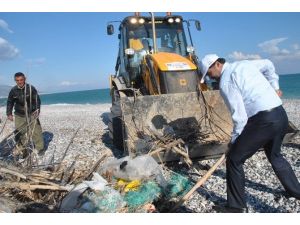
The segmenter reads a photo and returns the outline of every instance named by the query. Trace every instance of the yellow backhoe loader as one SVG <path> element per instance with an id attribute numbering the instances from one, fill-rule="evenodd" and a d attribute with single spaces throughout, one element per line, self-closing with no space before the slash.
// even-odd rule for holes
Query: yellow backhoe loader
<path id="1" fill-rule="evenodd" d="M 162 161 L 170 161 L 177 160 L 184 156 L 191 158 L 206 158 L 219 157 L 227 148 L 232 128 L 232 123 L 230 115 L 218 91 L 218 84 L 213 82 L 208 84 L 200 85 L 201 74 L 198 65 L 198 59 L 195 54 L 190 27 L 195 24 L 195 30 L 201 31 L 200 22 L 196 20 L 185 20 L 180 16 L 172 15 L 168 12 L 166 16 L 155 17 L 152 12 L 149 16 L 141 16 L 140 12 L 133 15 L 127 17 L 120 21 L 118 38 L 119 42 L 119 47 L 115 70 L 115 74 L 110 76 L 110 83 L 112 103 L 109 125 L 110 136 L 113 140 L 114 145 L 128 155 L 134 156 L 149 153 Z M 115 34 L 113 21 L 108 23 L 107 28 L 108 35 Z M 296 131 L 291 128 L 290 135 Z M 188 41 L 186 36 L 188 32 Z"/>

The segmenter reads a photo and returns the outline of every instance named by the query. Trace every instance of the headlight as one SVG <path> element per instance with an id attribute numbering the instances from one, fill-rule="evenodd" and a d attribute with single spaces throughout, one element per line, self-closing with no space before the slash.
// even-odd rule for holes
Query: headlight
<path id="1" fill-rule="evenodd" d="M 134 55 L 135 52 L 134 49 L 130 48 L 126 48 L 128 49 L 125 49 L 125 54 L 128 55 Z"/>
<path id="2" fill-rule="evenodd" d="M 145 22 L 144 18 L 140 18 L 139 21 L 140 24 L 143 24 Z"/>
<path id="3" fill-rule="evenodd" d="M 130 21 L 130 23 L 135 24 L 137 23 L 137 18 L 131 18 Z"/>
<path id="4" fill-rule="evenodd" d="M 187 52 L 192 53 L 196 50 L 195 49 L 193 46 L 187 46 Z"/>
<path id="5" fill-rule="evenodd" d="M 174 21 L 174 19 L 172 18 L 168 18 L 168 22 L 171 23 L 175 22 Z"/>
<path id="6" fill-rule="evenodd" d="M 176 23 L 180 23 L 181 21 L 181 19 L 180 18 L 176 18 L 175 21 Z"/>

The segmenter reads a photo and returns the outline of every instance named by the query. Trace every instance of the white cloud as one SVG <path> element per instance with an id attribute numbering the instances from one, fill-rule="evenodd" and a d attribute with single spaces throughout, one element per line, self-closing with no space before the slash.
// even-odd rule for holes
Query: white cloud
<path id="1" fill-rule="evenodd" d="M 38 58 L 32 59 L 28 59 L 27 62 L 28 66 L 32 67 L 37 66 L 39 66 L 45 63 L 46 62 L 46 58 L 42 57 Z"/>
<path id="2" fill-rule="evenodd" d="M 241 52 L 237 51 L 236 51 L 232 52 L 232 53 L 228 55 L 228 57 L 234 60 L 238 60 L 236 61 L 240 60 L 255 59 L 261 59 L 261 56 L 257 54 L 245 54 Z"/>
<path id="3" fill-rule="evenodd" d="M 1 19 L 0 20 L 0 28 L 1 28 L 10 33 L 13 33 L 13 31 L 11 30 L 6 22 L 7 21 L 5 21 Z"/>
<path id="4" fill-rule="evenodd" d="M 285 49 L 280 49 L 277 45 L 282 42 L 288 39 L 286 38 L 279 38 L 275 39 L 269 40 L 259 44 L 258 45 L 264 52 L 273 55 L 288 54 L 288 51 Z"/>
<path id="5" fill-rule="evenodd" d="M 259 44 L 258 46 L 266 53 L 270 55 L 269 57 L 276 61 L 289 60 L 299 60 L 300 58 L 300 51 L 299 44 L 296 43 L 292 45 L 290 49 L 280 48 L 278 45 L 282 42 L 286 41 L 289 38 L 279 38 L 275 39 L 269 40 Z"/>
<path id="6" fill-rule="evenodd" d="M 60 84 L 60 86 L 73 86 L 79 84 L 76 82 L 66 81 L 62 81 Z"/>
<path id="7" fill-rule="evenodd" d="M 9 60 L 14 58 L 18 56 L 19 54 L 19 50 L 14 46 L 4 39 L 0 37 L 0 61 Z"/>

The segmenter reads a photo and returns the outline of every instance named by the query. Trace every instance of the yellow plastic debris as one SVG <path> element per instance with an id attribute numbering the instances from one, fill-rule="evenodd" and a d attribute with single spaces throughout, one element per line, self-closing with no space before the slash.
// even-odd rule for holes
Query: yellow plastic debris
<path id="1" fill-rule="evenodd" d="M 141 182 L 138 180 L 128 181 L 121 179 L 119 179 L 116 185 L 117 189 L 118 188 L 124 189 L 124 192 L 134 191 L 138 190 L 139 186 L 140 188 Z"/>
<path id="2" fill-rule="evenodd" d="M 128 181 L 121 179 L 119 179 L 116 185 L 118 187 L 125 187 L 128 183 Z"/>
<path id="3" fill-rule="evenodd" d="M 138 180 L 134 180 L 130 182 L 126 185 L 126 186 L 124 190 L 126 192 L 130 191 L 134 191 L 138 190 L 141 184 L 142 183 Z"/>

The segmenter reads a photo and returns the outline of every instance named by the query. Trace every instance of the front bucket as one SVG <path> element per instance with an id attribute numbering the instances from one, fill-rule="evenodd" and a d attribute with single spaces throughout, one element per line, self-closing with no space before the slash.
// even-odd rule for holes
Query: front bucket
<path id="1" fill-rule="evenodd" d="M 124 129 L 125 147 L 131 156 L 146 154 L 154 151 L 158 149 L 166 149 L 156 156 L 163 161 L 170 161 L 179 160 L 180 158 L 172 149 L 179 145 L 186 151 L 190 158 L 208 158 L 217 157 L 223 153 L 227 148 L 227 144 L 230 140 L 230 136 L 232 129 L 231 117 L 224 102 L 218 91 L 208 91 L 198 93 L 194 92 L 190 93 L 164 94 L 165 95 L 130 97 L 121 98 L 121 106 L 124 125 Z"/>

